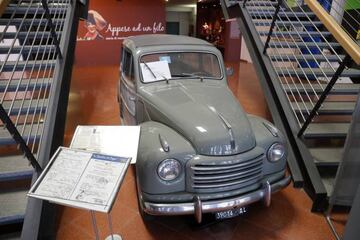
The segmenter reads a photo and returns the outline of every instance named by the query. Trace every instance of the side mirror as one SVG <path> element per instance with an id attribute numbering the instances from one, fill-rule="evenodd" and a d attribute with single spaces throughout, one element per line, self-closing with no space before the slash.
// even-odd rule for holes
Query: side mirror
<path id="1" fill-rule="evenodd" d="M 234 69 L 231 67 L 227 67 L 226 70 L 226 75 L 228 76 L 232 76 L 234 73 Z"/>

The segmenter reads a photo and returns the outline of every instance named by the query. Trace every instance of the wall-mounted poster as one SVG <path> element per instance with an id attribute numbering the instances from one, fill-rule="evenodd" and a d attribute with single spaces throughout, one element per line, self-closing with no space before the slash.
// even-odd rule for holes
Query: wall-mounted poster
<path id="1" fill-rule="evenodd" d="M 120 51 L 122 40 L 126 37 L 143 34 L 154 34 L 165 33 L 165 1 L 161 0 L 154 0 L 150 1 L 144 0 L 123 0 L 119 1 L 113 0 L 92 0 L 89 5 L 88 16 L 86 20 L 79 23 L 77 38 L 76 57 L 76 65 L 99 65 L 120 64 Z"/>

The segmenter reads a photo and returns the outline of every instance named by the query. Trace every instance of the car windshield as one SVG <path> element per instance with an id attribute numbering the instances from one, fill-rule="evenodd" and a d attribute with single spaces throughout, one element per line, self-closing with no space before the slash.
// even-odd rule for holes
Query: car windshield
<path id="1" fill-rule="evenodd" d="M 144 55 L 140 59 L 140 63 L 142 78 L 144 83 L 166 80 L 170 80 L 186 78 L 211 79 L 221 79 L 221 72 L 218 58 L 213 54 L 205 52 L 168 52 L 164 53 L 157 53 Z"/>

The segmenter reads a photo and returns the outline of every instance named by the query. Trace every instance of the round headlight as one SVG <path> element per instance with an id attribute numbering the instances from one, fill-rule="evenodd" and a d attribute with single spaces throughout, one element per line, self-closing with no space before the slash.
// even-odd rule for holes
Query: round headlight
<path id="1" fill-rule="evenodd" d="M 276 162 L 278 161 L 284 156 L 285 152 L 285 146 L 283 144 L 279 143 L 274 143 L 269 149 L 267 155 L 268 160 L 272 162 Z"/>
<path id="2" fill-rule="evenodd" d="M 157 170 L 159 176 L 162 180 L 169 181 L 176 179 L 180 174 L 181 170 L 181 166 L 180 162 L 174 159 L 166 159 L 160 163 Z"/>

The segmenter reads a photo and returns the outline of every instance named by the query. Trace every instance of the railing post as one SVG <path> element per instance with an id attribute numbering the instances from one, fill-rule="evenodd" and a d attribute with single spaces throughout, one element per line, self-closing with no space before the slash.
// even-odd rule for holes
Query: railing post
<path id="1" fill-rule="evenodd" d="M 327 96 L 342 73 L 345 68 L 352 62 L 352 58 L 348 55 L 347 54 L 334 74 L 326 87 L 322 93 L 319 99 L 310 113 L 303 125 L 298 133 L 298 137 L 301 137 L 305 131 L 308 126 L 311 122 Z"/>
<path id="2" fill-rule="evenodd" d="M 58 55 L 59 58 L 62 59 L 62 53 L 60 49 L 59 42 L 58 38 L 57 37 L 53 22 L 52 21 L 48 5 L 46 1 L 47 0 L 41 0 L 43 8 L 44 8 L 46 17 L 47 19 L 50 30 L 51 35 L 54 41 L 55 47 L 56 47 L 56 51 Z"/>
<path id="3" fill-rule="evenodd" d="M 269 32 L 267 36 L 266 43 L 265 41 L 263 53 L 265 54 L 267 49 L 269 45 L 270 40 L 273 30 L 275 26 L 276 20 L 277 20 L 279 11 L 282 4 L 282 1 L 284 0 L 278 0 L 278 3 L 275 10 L 272 20 Z"/>
<path id="4" fill-rule="evenodd" d="M 16 142 L 17 143 L 19 144 L 20 148 L 30 162 L 30 163 L 36 171 L 36 172 L 41 173 L 42 169 L 24 140 L 11 120 L 7 114 L 6 110 L 3 107 L 1 103 L 0 106 L 0 117 L 3 123 Z"/>
<path id="5" fill-rule="evenodd" d="M 243 2 L 243 6 L 245 9 L 246 5 L 246 4 L 248 0 L 244 0 Z"/>

